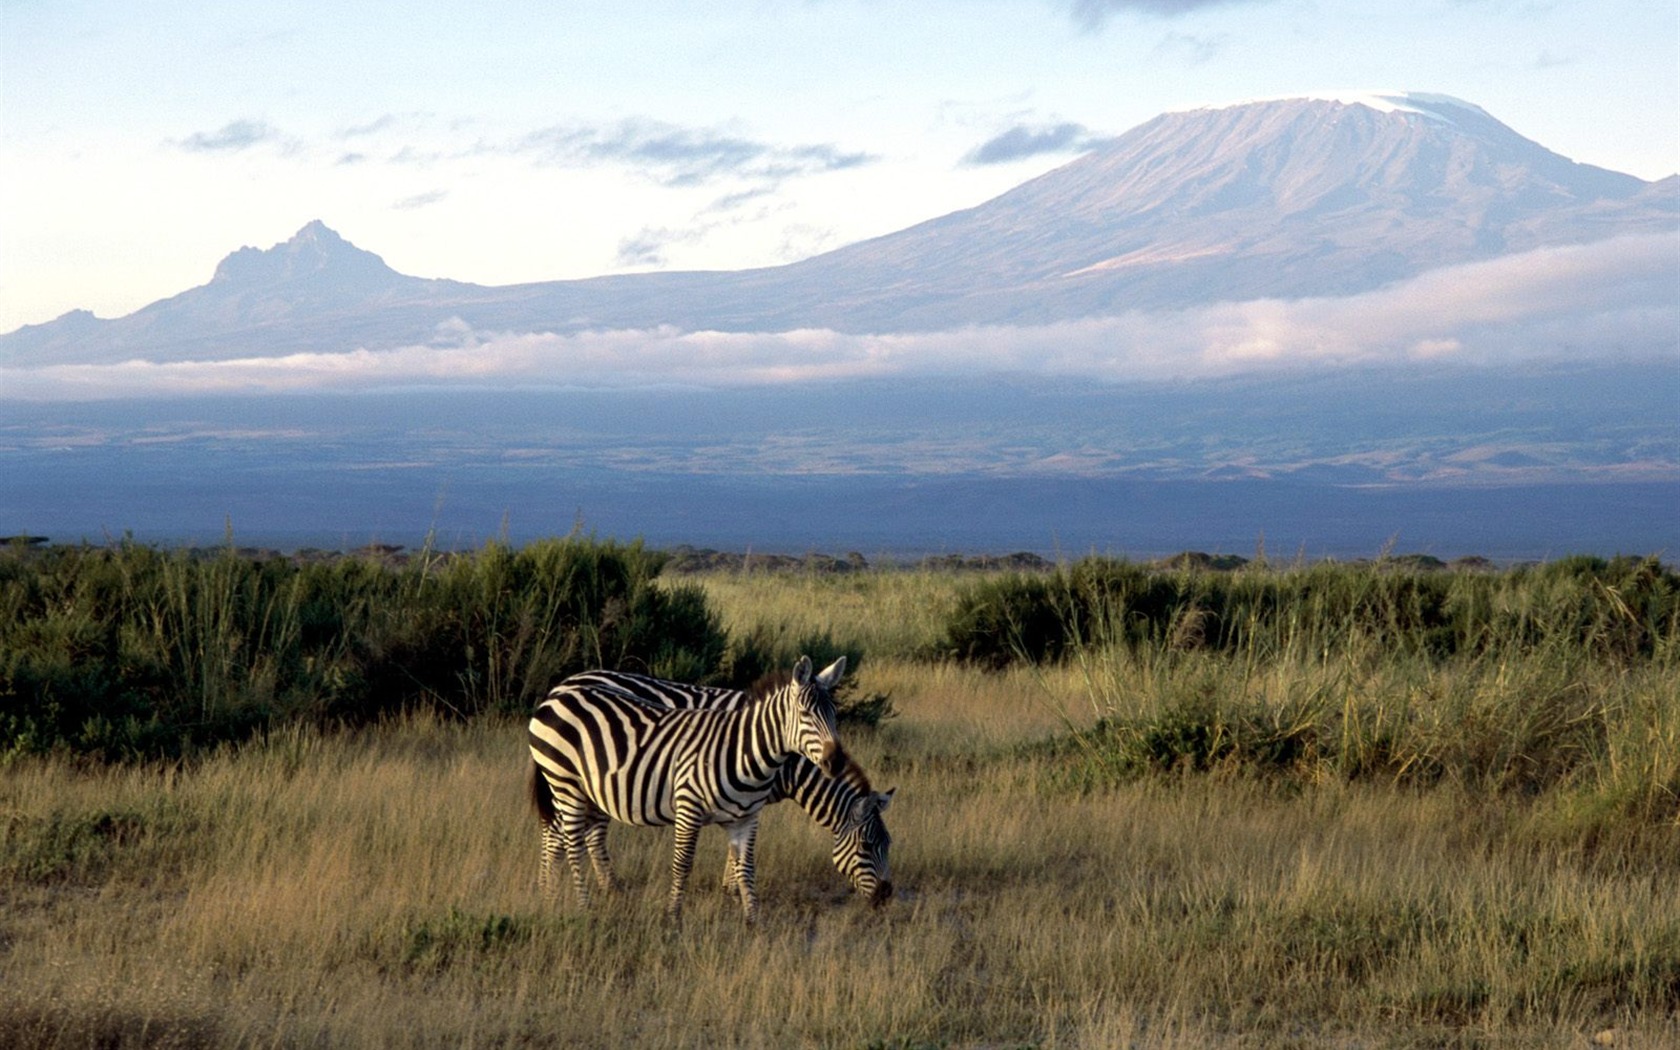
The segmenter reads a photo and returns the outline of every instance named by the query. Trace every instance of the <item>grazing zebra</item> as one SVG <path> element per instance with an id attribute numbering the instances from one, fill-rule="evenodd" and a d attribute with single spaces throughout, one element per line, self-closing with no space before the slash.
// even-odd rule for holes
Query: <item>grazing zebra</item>
<path id="1" fill-rule="evenodd" d="M 844 672 L 844 658 L 816 674 L 808 657 L 800 657 L 789 680 L 733 710 L 687 710 L 650 706 L 615 690 L 557 686 L 538 707 L 527 729 L 535 773 L 531 797 L 543 826 L 544 890 L 554 895 L 553 862 L 563 848 L 582 904 L 591 901 L 582 866 L 586 850 L 597 858 L 597 877 L 611 885 L 610 866 L 603 869 L 607 820 L 675 828 L 668 913 L 679 918 L 700 828 L 712 822 L 724 827 L 738 851 L 738 885 L 747 921 L 755 919 L 757 906 L 752 851 L 759 811 L 768 803 L 782 765 L 801 754 L 831 776 L 849 762 L 840 744 L 831 690 Z"/>
<path id="2" fill-rule="evenodd" d="M 835 867 L 857 892 L 878 907 L 893 896 L 888 860 L 890 836 L 882 819 L 895 791 L 874 792 L 864 771 L 853 761 L 837 776 L 829 777 L 801 755 L 783 765 L 775 782 L 769 802 L 791 799 L 834 835 L 832 858 Z M 747 702 L 751 694 L 736 690 L 679 683 L 628 672 L 597 670 L 574 674 L 560 685 L 615 690 L 642 702 L 661 707 L 733 709 Z M 737 888 L 739 858 L 732 839 L 723 879 L 726 890 Z M 606 856 L 591 856 L 606 885 L 614 882 Z"/>

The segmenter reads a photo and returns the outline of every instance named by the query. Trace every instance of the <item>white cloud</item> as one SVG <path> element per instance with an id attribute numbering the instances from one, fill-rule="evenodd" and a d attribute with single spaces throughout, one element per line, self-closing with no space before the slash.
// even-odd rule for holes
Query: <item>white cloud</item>
<path id="1" fill-rule="evenodd" d="M 497 151 L 507 151 L 563 165 L 617 163 L 645 173 L 668 186 L 698 185 L 730 176 L 775 182 L 793 176 L 848 169 L 872 163 L 878 159 L 863 151 L 846 151 L 831 143 L 784 146 L 713 128 L 687 127 L 656 120 L 635 118 L 608 125 L 559 125 L 530 132 L 513 145 L 493 147 Z"/>
<path id="2" fill-rule="evenodd" d="M 1115 382 L 1138 379 L 1205 378 L 1288 368 L 1336 368 L 1430 360 L 1489 366 L 1680 357 L 1680 234 L 1622 238 L 1585 246 L 1547 249 L 1435 271 L 1379 290 L 1341 298 L 1249 301 L 1030 326 L 987 326 L 928 333 L 866 335 L 811 329 L 766 333 L 686 332 L 673 328 L 565 333 L 482 333 L 454 320 L 427 346 L 186 363 L 148 362 L 0 370 L 0 390 L 17 399 L 66 399 L 211 393 L 377 389 L 458 384 L 490 386 L 758 385 L 908 375 L 1018 372 Z"/>
<path id="3" fill-rule="evenodd" d="M 247 119 L 233 120 L 214 132 L 195 132 L 178 143 L 179 148 L 192 152 L 210 153 L 237 152 L 265 143 L 284 142 L 284 136 L 276 129 L 263 121 Z"/>
<path id="4" fill-rule="evenodd" d="M 409 196 L 393 203 L 392 208 L 399 210 L 407 210 L 426 207 L 441 202 L 449 196 L 449 192 L 445 190 L 433 190 Z"/>

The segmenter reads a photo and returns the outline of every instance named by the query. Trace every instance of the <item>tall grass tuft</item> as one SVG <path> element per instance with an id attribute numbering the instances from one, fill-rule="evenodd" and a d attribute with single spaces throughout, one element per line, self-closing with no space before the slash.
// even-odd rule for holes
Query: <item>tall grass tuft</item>
<path id="1" fill-rule="evenodd" d="M 1101 718 L 1094 726 L 1041 746 L 1060 756 L 1063 782 L 1088 787 L 1160 772 L 1222 772 L 1299 783 L 1375 781 L 1413 787 L 1449 783 L 1475 793 L 1536 796 L 1556 789 L 1576 829 L 1680 820 L 1680 578 L 1655 560 L 1576 558 L 1504 572 L 1424 572 L 1391 564 L 1301 567 L 1237 572 L 1165 571 L 1093 558 L 1046 576 L 1006 576 L 979 583 L 961 595 L 947 625 L 946 651 L 988 668 L 1024 663 L 1070 665 L 1082 675 Z"/>

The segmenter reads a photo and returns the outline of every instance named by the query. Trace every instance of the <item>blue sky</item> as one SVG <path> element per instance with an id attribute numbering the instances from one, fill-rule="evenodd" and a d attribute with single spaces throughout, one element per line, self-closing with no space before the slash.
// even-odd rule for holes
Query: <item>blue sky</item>
<path id="1" fill-rule="evenodd" d="M 1259 98 L 1365 88 L 1425 90 L 1467 98 L 1525 135 L 1571 158 L 1656 180 L 1680 169 L 1680 6 L 1669 0 L 1429 0 L 1406 4 L 1296 0 L 934 0 L 903 6 L 872 0 L 712 0 L 708 3 L 474 2 L 209 4 L 0 0 L 0 332 L 80 308 L 115 317 L 207 280 L 220 257 L 243 245 L 270 247 L 317 217 L 404 273 L 498 284 L 667 268 L 733 268 L 779 264 L 977 203 L 1069 159 L 1091 139 L 1117 134 L 1164 111 Z"/>

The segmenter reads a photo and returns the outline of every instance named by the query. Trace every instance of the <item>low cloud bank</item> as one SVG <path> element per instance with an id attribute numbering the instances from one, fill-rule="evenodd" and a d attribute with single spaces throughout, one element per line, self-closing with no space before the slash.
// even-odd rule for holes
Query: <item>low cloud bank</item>
<path id="1" fill-rule="evenodd" d="M 813 329 L 763 333 L 686 332 L 673 328 L 555 334 L 488 333 L 458 323 L 442 326 L 432 344 L 381 351 L 358 350 L 186 363 L 151 362 L 0 369 L 0 398 L 67 400 L 199 394 L 366 390 L 440 386 L 515 387 L 744 386 L 914 375 L 1016 373 L 1089 378 L 1100 382 L 1210 378 L 1272 370 L 1344 368 L 1434 360 L 1484 366 L 1680 359 L 1680 234 L 1621 238 L 1586 246 L 1544 249 L 1491 261 L 1446 268 L 1372 292 L 1347 297 L 1226 303 L 1178 311 L 1140 312 L 1036 326 L 989 326 L 930 333 L 863 335 Z"/>

